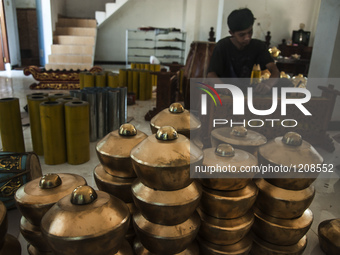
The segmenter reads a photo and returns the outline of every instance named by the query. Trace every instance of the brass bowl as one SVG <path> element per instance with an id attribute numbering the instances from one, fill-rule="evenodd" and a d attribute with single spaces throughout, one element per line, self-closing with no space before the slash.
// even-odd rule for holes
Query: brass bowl
<path id="1" fill-rule="evenodd" d="M 302 255 L 307 245 L 307 238 L 308 237 L 304 236 L 295 244 L 286 246 L 282 245 L 277 245 L 269 243 L 263 240 L 254 234 L 252 234 L 253 243 L 251 251 L 251 254 L 254 255 Z"/>
<path id="2" fill-rule="evenodd" d="M 193 115 L 189 111 L 184 109 L 180 103 L 172 103 L 169 108 L 163 110 L 153 117 L 150 122 L 150 125 L 152 133 L 155 134 L 161 127 L 166 126 L 171 126 L 175 128 L 177 132 L 189 138 L 194 137 L 198 134 L 198 132 L 201 127 L 201 122 Z"/>
<path id="3" fill-rule="evenodd" d="M 202 255 L 228 255 L 226 254 L 235 255 L 248 255 L 250 250 L 251 250 L 252 244 L 252 240 L 249 234 L 242 239 L 238 242 L 234 244 L 228 245 L 217 245 L 204 240 L 205 239 L 199 238 L 198 239 L 199 244 L 200 248 L 200 251 Z"/>
<path id="4" fill-rule="evenodd" d="M 113 255 L 134 255 L 134 254 L 133 250 L 131 246 L 127 240 L 124 240 L 118 252 Z"/>
<path id="5" fill-rule="evenodd" d="M 43 252 L 38 250 L 37 248 L 30 244 L 27 245 L 27 250 L 29 255 L 55 255 L 50 251 Z"/>
<path id="6" fill-rule="evenodd" d="M 302 190 L 307 188 L 317 179 L 315 178 L 271 178 L 273 179 L 266 178 L 266 181 L 274 185 L 283 189 L 294 190 Z"/>
<path id="7" fill-rule="evenodd" d="M 86 185 L 86 180 L 82 177 L 78 175 L 74 174 L 61 174 L 55 175 L 57 174 L 49 174 L 45 175 L 41 178 L 38 178 L 31 181 L 20 187 L 15 194 L 16 205 L 22 214 L 30 223 L 34 225 L 39 226 L 42 218 L 47 211 L 57 202 L 62 198 L 69 194 L 78 186 L 82 185 Z"/>
<path id="8" fill-rule="evenodd" d="M 95 182 L 99 190 L 104 191 L 120 199 L 126 203 L 132 203 L 133 201 L 131 190 L 131 186 L 134 181 L 137 178 L 126 178 L 118 177 L 108 174 L 104 169 L 102 164 L 100 164 L 95 167 L 94 172 L 94 176 Z"/>
<path id="9" fill-rule="evenodd" d="M 145 133 L 136 130 L 134 126 L 130 124 L 123 124 L 119 129 L 111 132 L 98 142 L 96 146 L 96 152 L 100 162 L 103 166 L 106 172 L 114 176 L 126 178 L 132 178 L 137 177 L 133 169 L 130 156 L 130 150 L 134 147 L 147 137 Z"/>
<path id="10" fill-rule="evenodd" d="M 129 212 L 131 217 L 130 218 L 132 219 L 133 213 L 134 214 L 138 212 L 138 208 L 136 206 L 134 202 L 131 203 L 126 203 L 127 207 L 128 205 Z M 130 219 L 129 230 L 132 229 L 133 229 L 133 224 L 132 220 L 131 220 Z"/>
<path id="11" fill-rule="evenodd" d="M 226 143 L 231 145 L 235 148 L 246 151 L 252 154 L 256 155 L 258 150 L 259 146 L 266 144 L 267 140 L 265 136 L 255 131 L 246 129 L 242 126 L 238 126 L 234 127 L 223 127 L 214 129 L 211 133 L 211 141 L 212 147 L 216 147 L 222 143 Z"/>
<path id="12" fill-rule="evenodd" d="M 280 245 L 293 245 L 297 243 L 308 231 L 313 221 L 313 215 L 311 209 L 306 209 L 304 213 L 300 217 L 292 219 L 280 219 L 269 216 L 264 213 L 255 207 L 254 206 L 255 221 L 252 230 L 257 236 L 266 241 L 273 244 Z"/>
<path id="13" fill-rule="evenodd" d="M 203 153 L 201 149 L 192 144 L 188 138 L 177 133 L 175 129 L 171 127 L 163 127 L 157 131 L 157 135 L 151 135 L 131 150 L 131 157 L 134 169 L 137 175 L 140 179 L 142 183 L 151 188 L 159 190 L 176 190 L 181 189 L 189 185 L 193 181 L 190 177 L 190 165 L 201 164 L 203 159 Z"/>
<path id="14" fill-rule="evenodd" d="M 258 192 L 256 185 L 252 181 L 247 186 L 239 190 L 231 191 L 222 191 L 214 190 L 203 187 L 203 191 L 201 200 L 199 208 L 207 214 L 216 218 L 223 219 L 231 219 L 238 218 L 246 214 L 252 207 L 255 202 Z"/>
<path id="15" fill-rule="evenodd" d="M 79 186 L 74 191 L 57 202 L 44 216 L 41 222 L 41 231 L 55 254 L 71 255 L 78 254 L 87 255 L 94 254 L 99 255 L 114 254 L 119 250 L 129 226 L 130 215 L 129 210 L 125 203 L 119 199 L 105 192 L 95 190 L 88 186 Z"/>
<path id="16" fill-rule="evenodd" d="M 133 243 L 133 245 L 134 251 L 136 255 L 154 255 L 154 253 L 152 253 L 145 248 L 138 238 L 136 238 Z M 199 249 L 198 245 L 196 241 L 193 241 L 184 251 L 174 254 L 177 255 L 199 255 Z"/>
<path id="17" fill-rule="evenodd" d="M 169 225 L 176 225 L 184 222 L 193 214 L 199 203 L 202 193 L 202 189 L 200 184 L 194 181 L 188 186 L 182 189 L 171 191 L 154 190 L 144 185 L 138 178 L 132 185 L 132 193 L 134 201 L 137 207 L 148 221 L 156 224 Z"/>
<path id="18" fill-rule="evenodd" d="M 252 210 L 249 210 L 245 215 L 238 218 L 232 219 L 219 219 L 208 215 L 202 211 L 203 210 L 198 209 L 201 219 L 201 226 L 198 235 L 203 239 L 217 245 L 230 245 L 238 242 L 248 234 L 253 224 L 254 220 L 254 214 Z"/>
<path id="19" fill-rule="evenodd" d="M 229 144 L 225 144 L 221 143 L 215 148 L 208 148 L 203 151 L 204 155 L 203 166 L 208 167 L 215 167 L 215 170 L 222 166 L 228 166 L 234 168 L 236 172 L 214 172 L 213 175 L 214 178 L 211 178 L 212 174 L 208 173 L 200 173 L 200 181 L 202 185 L 208 188 L 218 190 L 238 190 L 243 188 L 249 184 L 253 175 L 252 173 L 244 173 L 240 172 L 240 168 L 246 166 L 252 167 L 257 165 L 257 158 L 253 155 L 246 151 L 235 149 Z"/>
<path id="20" fill-rule="evenodd" d="M 48 252 L 52 252 L 52 250 L 43 236 L 39 226 L 36 226 L 30 223 L 26 218 L 22 216 L 20 222 L 20 232 L 27 242 L 33 246 L 37 250 L 35 253 L 40 252 L 44 252 L 42 253 Z"/>
<path id="21" fill-rule="evenodd" d="M 200 225 L 200 217 L 196 211 L 188 220 L 182 223 L 177 225 L 169 226 L 157 224 L 152 223 L 143 217 L 141 213 L 136 213 L 133 217 L 134 226 L 136 233 L 144 247 L 148 250 L 153 253 L 160 254 L 174 254 L 179 253 L 185 250 L 194 240 L 198 232 Z"/>
<path id="22" fill-rule="evenodd" d="M 21 255 L 21 245 L 19 241 L 13 236 L 9 234 L 6 234 L 2 245 L 0 248 L 0 255 Z"/>
<path id="23" fill-rule="evenodd" d="M 320 247 L 326 254 L 331 255 L 336 255 L 340 254 L 340 245 L 339 241 L 340 233 L 340 219 L 329 219 L 331 220 L 326 220 L 321 222 L 318 227 L 318 234 Z"/>
<path id="24" fill-rule="evenodd" d="M 2 201 L 0 201 L 0 244 L 4 239 L 7 233 L 8 227 L 7 209 Z"/>
<path id="25" fill-rule="evenodd" d="M 291 219 L 299 217 L 304 213 L 311 203 L 315 195 L 315 190 L 313 186 L 311 186 L 303 190 L 290 190 L 282 189 L 273 185 L 269 183 L 263 179 L 255 179 L 254 181 L 257 186 L 259 190 L 258 197 L 256 201 L 256 205 L 258 209 L 270 216 L 282 219 Z"/>

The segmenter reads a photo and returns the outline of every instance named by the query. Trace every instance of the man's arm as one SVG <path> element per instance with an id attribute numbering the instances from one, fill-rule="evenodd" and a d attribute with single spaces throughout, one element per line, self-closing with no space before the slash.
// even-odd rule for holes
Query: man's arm
<path id="1" fill-rule="evenodd" d="M 280 73 L 275 63 L 273 62 L 271 62 L 267 64 L 266 67 L 269 71 L 271 74 L 269 79 L 260 83 L 255 87 L 254 92 L 258 94 L 266 94 L 271 91 L 272 87 L 277 83 L 277 78 L 281 77 L 280 76 Z"/>

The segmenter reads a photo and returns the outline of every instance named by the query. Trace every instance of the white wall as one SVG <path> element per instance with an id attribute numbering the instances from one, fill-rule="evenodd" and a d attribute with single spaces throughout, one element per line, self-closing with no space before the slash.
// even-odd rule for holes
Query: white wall
<path id="1" fill-rule="evenodd" d="M 16 7 L 19 8 L 34 8 L 35 10 L 36 6 L 36 0 L 14 0 L 15 2 Z"/>
<path id="2" fill-rule="evenodd" d="M 86 18 L 90 18 L 94 19 L 95 17 L 95 11 L 105 11 L 105 3 L 116 2 L 112 0 L 68 0 L 66 1 L 65 2 L 65 7 L 67 11 L 66 14 L 69 17 Z M 142 2 L 145 0 L 137 0 Z"/>
<path id="3" fill-rule="evenodd" d="M 54 31 L 56 26 L 57 20 L 58 22 L 58 17 L 59 15 L 66 16 L 66 0 L 55 0 L 51 1 L 52 25 L 52 30 Z"/>
<path id="4" fill-rule="evenodd" d="M 125 33 L 126 29 L 136 29 L 143 26 L 164 27 L 166 28 L 171 27 L 181 28 L 183 23 L 182 21 L 183 13 L 182 0 L 174 0 L 170 1 L 164 0 L 146 0 L 140 1 L 134 0 L 130 0 L 114 15 L 97 30 L 97 40 L 95 56 L 95 60 L 100 61 L 125 61 Z"/>

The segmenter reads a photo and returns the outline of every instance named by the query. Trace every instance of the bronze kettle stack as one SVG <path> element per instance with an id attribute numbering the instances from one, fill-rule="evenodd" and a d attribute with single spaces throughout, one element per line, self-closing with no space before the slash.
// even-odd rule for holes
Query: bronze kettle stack
<path id="1" fill-rule="evenodd" d="M 71 193 L 77 186 L 86 184 L 86 180 L 81 176 L 73 174 L 47 174 L 42 177 L 35 179 L 27 183 L 18 189 L 15 195 L 16 204 L 19 210 L 23 214 L 20 223 L 20 231 L 23 236 L 28 242 L 28 246 L 27 248 L 30 255 L 49 255 L 54 254 L 46 239 L 43 236 L 41 230 L 41 221 L 43 217 L 52 206 L 65 196 Z"/>
<path id="2" fill-rule="evenodd" d="M 248 254 L 251 248 L 252 240 L 249 233 L 254 221 L 254 216 L 252 207 L 255 202 L 258 192 L 257 188 L 251 179 L 252 175 L 239 175 L 240 167 L 245 165 L 249 166 L 253 166 L 257 165 L 257 160 L 255 156 L 250 153 L 243 150 L 235 149 L 229 144 L 220 144 L 215 148 L 209 148 L 204 150 L 204 157 L 203 166 L 216 167 L 231 166 L 235 168 L 236 172 L 224 173 L 214 173 L 213 179 L 208 171 L 205 176 L 201 172 L 201 177 L 209 177 L 199 179 L 203 186 L 203 193 L 199 208 L 202 224 L 199 232 L 200 248 L 202 254 Z"/>
<path id="3" fill-rule="evenodd" d="M 200 184 L 190 178 L 190 164 L 201 164 L 203 160 L 203 152 L 197 147 L 191 144 L 189 139 L 183 135 L 177 133 L 173 127 L 167 126 L 163 126 L 157 131 L 156 135 L 151 135 L 131 150 L 131 157 L 134 168 L 138 178 L 132 185 L 132 192 L 135 203 L 139 211 L 133 215 L 133 222 L 138 239 L 134 241 L 134 249 L 136 254 L 200 254 L 197 245 L 194 241 L 198 232 L 200 225 L 200 218 L 196 210 L 202 194 L 202 190 Z"/>
<path id="4" fill-rule="evenodd" d="M 255 255 L 272 253 L 279 254 L 292 254 L 297 255 L 302 254 L 307 244 L 306 234 L 311 226 L 313 219 L 312 211 L 308 208 L 314 198 L 315 190 L 311 184 L 318 175 L 310 172 L 300 173 L 295 172 L 294 166 L 307 168 L 313 165 L 322 164 L 323 160 L 316 150 L 298 134 L 294 132 L 288 132 L 282 137 L 278 137 L 259 148 L 259 164 L 278 168 L 286 167 L 287 172 L 282 171 L 278 171 L 279 175 L 271 175 L 263 176 L 267 179 L 259 178 L 254 181 L 259 189 L 259 194 L 254 208 L 255 218 L 254 224 L 252 229 L 253 233 L 253 245 L 251 253 Z M 290 166 L 290 171 L 287 170 Z"/>
<path id="5" fill-rule="evenodd" d="M 111 132 L 96 144 L 96 150 L 100 163 L 94 170 L 94 178 L 97 185 L 98 189 L 106 192 L 117 197 L 126 203 L 129 209 L 131 217 L 135 213 L 136 209 L 132 196 L 131 190 L 131 186 L 137 177 L 133 168 L 130 156 L 130 150 L 142 141 L 147 138 L 146 134 L 138 130 L 131 124 L 126 123 L 126 124 L 121 125 L 119 129 Z M 129 230 L 126 235 L 126 238 L 132 246 L 132 244 L 135 237 L 135 232 L 133 228 L 132 222 L 130 222 Z"/>
<path id="6" fill-rule="evenodd" d="M 21 246 L 18 240 L 13 236 L 7 233 L 8 227 L 7 209 L 2 201 L 0 201 L 0 255 L 4 255 L 8 254 L 15 255 L 20 255 L 21 253 Z"/>

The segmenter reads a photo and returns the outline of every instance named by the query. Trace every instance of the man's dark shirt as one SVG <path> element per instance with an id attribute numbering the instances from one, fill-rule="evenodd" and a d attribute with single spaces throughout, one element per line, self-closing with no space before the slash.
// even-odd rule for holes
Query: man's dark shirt
<path id="1" fill-rule="evenodd" d="M 215 47 L 209 63 L 208 72 L 215 72 L 218 77 L 225 78 L 250 78 L 251 74 L 254 64 L 260 64 L 261 70 L 266 69 L 266 64 L 274 61 L 269 52 L 264 42 L 256 39 L 252 39 L 248 45 L 244 49 L 240 50 L 231 42 L 230 37 L 225 37 L 218 42 Z"/>

